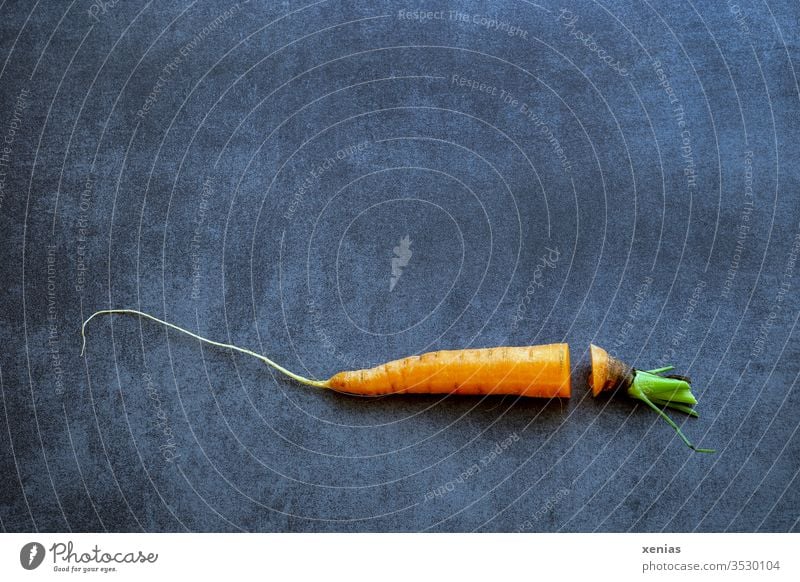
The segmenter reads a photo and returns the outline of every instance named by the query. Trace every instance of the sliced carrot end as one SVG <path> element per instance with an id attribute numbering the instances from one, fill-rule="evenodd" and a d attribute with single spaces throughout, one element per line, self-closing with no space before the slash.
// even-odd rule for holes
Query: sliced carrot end
<path id="1" fill-rule="evenodd" d="M 570 356 L 569 345 L 566 343 L 562 343 L 561 347 L 563 355 L 562 380 L 561 388 L 558 393 L 558 397 L 563 398 L 571 398 L 571 373 Z"/>
<path id="2" fill-rule="evenodd" d="M 598 396 L 602 392 L 607 381 L 608 371 L 608 355 L 605 350 L 593 344 L 590 345 L 591 367 L 591 373 L 589 379 L 589 383 L 594 397 Z"/>
<path id="3" fill-rule="evenodd" d="M 592 370 L 589 379 L 590 386 L 592 390 L 593 396 L 598 396 L 601 392 L 615 389 L 619 387 L 629 385 L 631 380 L 631 368 L 618 359 L 611 356 L 603 349 L 592 344 L 590 346 L 591 364 Z"/>

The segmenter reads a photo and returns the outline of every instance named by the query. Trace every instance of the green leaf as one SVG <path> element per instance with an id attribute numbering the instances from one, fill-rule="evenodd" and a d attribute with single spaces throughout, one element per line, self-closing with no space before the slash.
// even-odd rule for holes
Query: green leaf
<path id="1" fill-rule="evenodd" d="M 684 380 L 676 378 L 665 378 L 656 374 L 673 368 L 668 367 L 649 372 L 636 370 L 633 381 L 627 391 L 629 396 L 643 402 L 669 424 L 688 447 L 697 452 L 708 453 L 714 453 L 714 450 L 695 447 L 684 434 L 675 422 L 660 407 L 665 407 L 674 409 L 694 417 L 700 416 L 692 407 L 698 402 L 692 393 L 690 384 Z"/>

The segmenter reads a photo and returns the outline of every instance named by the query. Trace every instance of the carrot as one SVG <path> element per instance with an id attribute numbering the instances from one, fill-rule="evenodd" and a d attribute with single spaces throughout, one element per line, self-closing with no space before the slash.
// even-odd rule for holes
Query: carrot
<path id="1" fill-rule="evenodd" d="M 243 348 L 210 340 L 177 326 L 140 311 L 125 309 L 97 311 L 84 322 L 81 332 L 83 340 L 82 355 L 85 348 L 85 327 L 95 316 L 111 314 L 122 314 L 140 316 L 181 332 L 208 344 L 237 351 L 259 359 L 291 378 L 305 385 L 329 389 L 354 395 L 371 396 L 406 393 L 449 393 L 463 395 L 511 395 L 547 398 L 569 398 L 571 390 L 569 348 L 565 343 L 523 347 L 506 347 L 436 351 L 392 361 L 369 369 L 339 372 L 327 380 L 317 380 L 304 377 L 290 371 L 264 356 Z"/>
<path id="2" fill-rule="evenodd" d="M 393 361 L 365 370 L 340 372 L 326 381 L 328 387 L 347 393 L 371 396 L 402 393 L 450 393 L 462 395 L 498 394 L 548 398 L 569 398 L 571 393 L 569 351 L 567 343 L 522 347 L 506 347 L 437 351 Z"/>
<path id="3" fill-rule="evenodd" d="M 697 400 L 691 391 L 691 380 L 684 376 L 663 374 L 672 370 L 672 366 L 646 371 L 638 370 L 609 355 L 606 351 L 592 344 L 590 348 L 592 369 L 589 381 L 594 396 L 598 396 L 601 392 L 624 390 L 626 395 L 644 403 L 670 425 L 686 445 L 696 452 L 713 453 L 713 449 L 698 448 L 693 445 L 677 425 L 660 407 L 674 409 L 694 417 L 700 417 L 693 406 L 697 404 Z"/>
<path id="4" fill-rule="evenodd" d="M 308 378 L 290 371 L 263 355 L 234 345 L 214 341 L 140 311 L 127 309 L 98 310 L 84 322 L 81 329 L 83 355 L 86 343 L 85 329 L 88 323 L 97 316 L 113 314 L 132 315 L 148 319 L 190 336 L 204 343 L 235 351 L 257 358 L 289 377 L 305 385 L 361 396 L 375 396 L 406 393 L 476 395 L 510 395 L 545 398 L 569 398 L 571 394 L 569 346 L 565 343 L 520 347 L 504 347 L 438 351 L 396 360 L 368 369 L 340 372 L 326 380 Z M 698 402 L 691 391 L 690 380 L 682 376 L 664 375 L 672 366 L 646 371 L 638 370 L 611 356 L 601 348 L 591 345 L 592 371 L 588 380 L 594 396 L 610 391 L 616 393 L 622 389 L 630 397 L 643 402 L 665 420 L 691 449 L 698 452 L 715 452 L 710 449 L 696 448 L 686 437 L 676 423 L 659 408 L 666 407 L 697 417 L 693 406 Z"/>

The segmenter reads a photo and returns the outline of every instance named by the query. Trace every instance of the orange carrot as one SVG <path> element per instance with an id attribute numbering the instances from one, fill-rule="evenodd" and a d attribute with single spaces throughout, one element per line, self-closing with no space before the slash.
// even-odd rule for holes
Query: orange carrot
<path id="1" fill-rule="evenodd" d="M 305 385 L 361 396 L 375 396 L 406 393 L 476 395 L 510 395 L 545 398 L 569 398 L 571 394 L 569 346 L 564 343 L 522 347 L 505 347 L 438 351 L 396 360 L 368 369 L 340 372 L 326 380 L 316 380 L 293 373 L 265 356 L 237 346 L 214 341 L 140 311 L 125 309 L 95 311 L 82 325 L 83 355 L 86 342 L 85 327 L 95 316 L 113 314 L 133 315 L 151 320 L 211 345 L 239 352 L 257 358 L 289 377 Z M 647 405 L 670 425 L 687 446 L 698 452 L 715 452 L 694 446 L 662 408 L 669 408 L 697 417 L 694 405 L 698 403 L 691 391 L 690 381 L 687 377 L 667 374 L 671 366 L 645 371 L 636 369 L 611 356 L 604 349 L 591 345 L 592 369 L 589 380 L 594 397 L 603 392 L 623 393 Z"/>
<path id="2" fill-rule="evenodd" d="M 341 392 L 370 396 L 403 393 L 450 393 L 464 395 L 500 394 L 548 398 L 569 398 L 571 389 L 569 347 L 564 343 L 523 347 L 506 347 L 437 351 L 393 361 L 365 370 L 340 372 L 326 381 L 327 386 Z"/>
<path id="3" fill-rule="evenodd" d="M 81 332 L 85 349 L 85 327 L 90 320 L 98 315 L 119 314 L 135 315 L 152 320 L 209 344 L 247 354 L 259 359 L 297 381 L 310 386 L 325 388 L 356 395 L 373 396 L 404 393 L 449 393 L 463 395 L 511 395 L 547 398 L 569 398 L 571 390 L 569 349 L 566 343 L 523 347 L 506 347 L 437 351 L 393 361 L 369 369 L 339 372 L 327 380 L 310 379 L 291 372 L 264 356 L 243 348 L 210 340 L 148 314 L 133 310 L 119 309 L 98 311 L 83 323 Z"/>

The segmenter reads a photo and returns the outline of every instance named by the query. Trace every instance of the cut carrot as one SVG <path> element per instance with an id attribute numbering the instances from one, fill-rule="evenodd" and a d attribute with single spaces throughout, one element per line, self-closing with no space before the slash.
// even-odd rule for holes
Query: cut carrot
<path id="1" fill-rule="evenodd" d="M 310 379 L 290 371 L 263 355 L 234 345 L 214 341 L 143 312 L 126 309 L 98 310 L 82 324 L 83 355 L 86 341 L 85 334 L 86 325 L 96 316 L 113 314 L 132 315 L 151 320 L 208 344 L 242 353 L 257 358 L 289 377 L 305 385 L 361 396 L 401 394 L 511 395 L 542 398 L 569 398 L 571 394 L 569 346 L 565 343 L 520 347 L 506 347 L 436 351 L 392 361 L 369 369 L 339 372 L 327 380 Z M 663 374 L 673 367 L 641 372 L 611 356 L 604 349 L 591 345 L 592 369 L 589 380 L 594 397 L 605 391 L 624 391 L 627 395 L 644 403 L 666 421 L 689 447 L 698 452 L 714 452 L 709 449 L 696 448 L 660 407 L 667 407 L 697 417 L 694 407 L 697 401 L 691 391 L 689 378 Z"/>
<path id="2" fill-rule="evenodd" d="M 368 396 L 403 393 L 450 393 L 464 395 L 511 395 L 546 398 L 569 398 L 571 392 L 569 346 L 564 343 L 523 347 L 504 347 L 431 352 L 394 361 L 365 370 L 346 371 L 336 374 L 326 382 L 329 387 L 342 392 Z"/>

